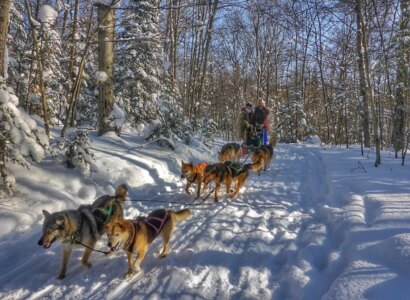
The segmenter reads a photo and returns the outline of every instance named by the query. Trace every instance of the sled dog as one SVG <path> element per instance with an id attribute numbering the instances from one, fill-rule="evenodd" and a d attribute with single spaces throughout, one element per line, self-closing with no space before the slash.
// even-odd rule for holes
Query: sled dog
<path id="1" fill-rule="evenodd" d="M 192 183 L 196 183 L 197 185 L 197 194 L 196 198 L 200 197 L 202 183 L 203 181 L 204 172 L 207 165 L 206 163 L 195 164 L 191 163 L 186 163 L 182 160 L 181 171 L 181 178 L 186 178 L 187 182 L 185 190 L 187 194 L 191 194 L 190 193 L 189 189 Z"/>
<path id="2" fill-rule="evenodd" d="M 42 236 L 37 243 L 47 249 L 55 242 L 59 240 L 62 244 L 63 251 L 62 254 L 62 260 L 60 272 L 57 278 L 62 279 L 65 277 L 68 263 L 72 250 L 73 244 L 82 244 L 94 249 L 96 243 L 100 238 L 102 228 L 104 224 L 108 224 L 123 219 L 123 205 L 127 191 L 127 185 L 123 184 L 117 187 L 115 196 L 104 195 L 98 198 L 90 205 L 82 205 L 76 210 L 65 210 L 53 213 L 43 210 L 44 219 Z M 85 250 L 81 261 L 84 266 L 91 267 L 89 260 L 92 250 L 84 246 Z"/>
<path id="3" fill-rule="evenodd" d="M 239 161 L 239 160 L 241 156 L 241 146 L 237 143 L 227 143 L 222 147 L 220 152 L 218 152 L 218 159 L 220 162 L 231 161 Z"/>
<path id="4" fill-rule="evenodd" d="M 261 166 L 259 172 L 258 170 L 258 174 L 260 174 L 260 170 L 263 168 L 264 171 L 268 171 L 267 170 L 270 166 L 273 158 L 274 150 L 275 145 L 276 147 L 276 142 L 274 139 L 270 139 L 270 143 L 267 145 L 263 145 L 259 148 L 254 151 L 251 156 L 251 160 L 254 164 L 255 163 L 259 161 Z"/>
<path id="5" fill-rule="evenodd" d="M 205 174 L 204 179 L 204 183 L 208 185 L 210 181 L 215 181 L 215 191 L 214 202 L 218 202 L 219 196 L 220 185 L 223 184 L 226 186 L 226 192 L 234 197 L 238 195 L 240 189 L 245 183 L 249 175 L 249 170 L 256 172 L 260 169 L 259 163 L 249 164 L 243 164 L 236 162 L 226 161 L 226 162 L 217 164 L 214 168 L 208 170 Z M 235 190 L 232 192 L 230 188 L 232 182 L 235 183 Z"/>
<path id="6" fill-rule="evenodd" d="M 163 250 L 159 257 L 163 258 L 167 256 L 169 252 L 169 242 L 176 222 L 186 219 L 191 213 L 189 209 L 185 209 L 177 212 L 163 209 L 159 209 L 152 212 L 146 217 L 141 217 L 134 220 L 124 220 L 106 225 L 103 230 L 107 235 L 107 245 L 112 252 L 117 251 L 121 248 L 127 253 L 128 263 L 128 270 L 124 276 L 128 277 L 140 271 L 140 266 L 152 241 L 159 235 L 161 235 L 164 243 Z"/>
<path id="7" fill-rule="evenodd" d="M 93 249 L 95 245 L 100 238 L 101 230 L 106 219 L 93 215 L 93 207 L 90 205 L 84 205 L 75 210 L 65 210 L 53 213 L 43 210 L 44 219 L 43 228 L 43 233 L 38 242 L 39 245 L 46 249 L 51 247 L 54 242 L 59 241 L 62 243 L 62 260 L 60 272 L 57 278 L 62 279 L 65 277 L 68 263 L 72 250 L 73 244 L 84 244 Z M 81 261 L 84 266 L 91 267 L 89 260 L 92 250 L 86 247 Z"/>
<path id="8" fill-rule="evenodd" d="M 128 190 L 127 186 L 124 184 L 120 184 L 117 188 L 114 196 L 109 195 L 105 195 L 101 196 L 95 200 L 92 204 L 94 215 L 98 216 L 98 217 L 106 219 L 106 224 L 110 222 L 115 222 L 124 219 L 123 212 L 123 208 L 125 200 L 126 195 Z"/>

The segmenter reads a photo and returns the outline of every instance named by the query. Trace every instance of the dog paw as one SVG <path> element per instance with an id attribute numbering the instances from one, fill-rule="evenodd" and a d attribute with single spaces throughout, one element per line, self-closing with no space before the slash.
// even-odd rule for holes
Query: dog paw
<path id="1" fill-rule="evenodd" d="M 138 265 L 137 267 L 133 267 L 133 273 L 137 273 L 141 271 L 140 267 Z"/>
<path id="2" fill-rule="evenodd" d="M 216 204 L 219 200 L 218 199 L 214 199 L 214 201 Z"/>
<path id="3" fill-rule="evenodd" d="M 91 268 L 92 264 L 93 263 L 87 262 L 82 261 L 82 263 L 85 267 L 90 268 Z"/>
<path id="4" fill-rule="evenodd" d="M 56 278 L 60 280 L 61 280 L 65 278 L 65 274 L 58 274 L 60 275 Z"/>
<path id="5" fill-rule="evenodd" d="M 168 253 L 161 253 L 159 256 L 159 258 L 166 258 L 168 255 Z"/>

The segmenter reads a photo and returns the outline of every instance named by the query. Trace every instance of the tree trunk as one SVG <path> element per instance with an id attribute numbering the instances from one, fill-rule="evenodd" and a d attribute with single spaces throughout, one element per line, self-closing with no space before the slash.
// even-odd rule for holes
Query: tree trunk
<path id="1" fill-rule="evenodd" d="M 33 23 L 32 22 L 33 18 L 30 4 L 27 0 L 25 2 L 30 22 L 31 30 L 36 57 L 39 79 L 39 87 L 41 95 L 43 118 L 44 126 L 47 136 L 50 136 L 49 123 L 48 108 L 46 96 L 45 92 L 46 90 L 44 82 L 43 71 L 43 60 L 40 51 L 40 47 L 37 36 L 39 35 Z"/>
<path id="2" fill-rule="evenodd" d="M 3 0 L 1 1 L 0 2 L 0 77 L 6 78 L 5 77 L 6 74 L 5 69 L 5 59 L 7 43 L 8 27 L 9 22 L 9 18 L 10 0 Z"/>
<path id="3" fill-rule="evenodd" d="M 401 10 L 402 14 L 400 24 L 400 31 L 399 36 L 400 36 L 398 52 L 397 53 L 397 74 L 395 92 L 395 103 L 393 119 L 393 144 L 396 154 L 396 158 L 399 151 L 404 149 L 406 114 L 406 99 L 408 96 L 408 92 L 409 72 L 408 74 L 409 56 L 408 49 L 406 50 L 405 40 L 410 38 L 410 0 L 401 0 Z"/>
<path id="4" fill-rule="evenodd" d="M 115 15 L 114 9 L 105 5 L 99 4 L 98 7 L 98 22 L 99 26 L 98 35 L 98 58 L 99 72 L 105 72 L 107 75 L 107 80 L 99 81 L 99 94 L 98 98 L 99 100 L 98 123 L 98 135 L 101 135 L 108 131 L 114 130 L 110 126 L 108 119 L 113 107 L 113 81 L 112 81 L 114 57 L 114 37 Z"/>
<path id="5" fill-rule="evenodd" d="M 368 103 L 370 101 L 373 125 L 373 134 L 376 151 L 376 157 L 375 164 L 376 168 L 381 163 L 380 146 L 379 125 L 375 102 L 371 84 L 369 65 L 365 23 L 361 8 L 360 0 L 356 0 L 355 10 L 356 12 L 356 18 L 358 30 L 357 37 L 358 56 L 360 83 L 360 94 L 363 98 L 363 120 L 365 139 L 365 147 L 370 147 L 369 117 L 368 108 Z M 367 136 L 368 140 L 366 140 L 366 134 Z"/>
<path id="6" fill-rule="evenodd" d="M 5 66 L 5 56 L 7 44 L 7 40 L 9 19 L 10 0 L 2 0 L 0 3 L 0 78 L 2 77 L 4 78 L 6 73 Z M 5 153 L 6 139 L 2 138 L 0 145 L 0 173 L 4 180 L 6 175 L 5 172 Z M 4 129 L 3 122 L 0 122 L 0 128 L 1 134 L 4 138 Z M 4 183 L 1 187 L 5 188 Z"/>
<path id="7" fill-rule="evenodd" d="M 358 57 L 359 79 L 359 93 L 361 100 L 362 108 L 361 106 L 362 125 L 364 141 L 364 147 L 370 147 L 370 136 L 369 113 L 369 96 L 367 92 L 366 83 L 366 73 L 364 49 L 365 45 L 363 42 L 365 42 L 364 32 L 363 17 L 361 9 L 360 0 L 356 0 L 355 9 L 356 14 L 357 32 L 357 47 Z"/>

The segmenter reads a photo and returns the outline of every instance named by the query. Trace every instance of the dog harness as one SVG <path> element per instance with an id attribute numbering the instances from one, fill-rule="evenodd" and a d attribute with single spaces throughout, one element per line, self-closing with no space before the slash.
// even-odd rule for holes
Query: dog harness
<path id="1" fill-rule="evenodd" d="M 160 233 L 163 227 L 165 222 L 167 221 L 170 214 L 170 210 L 166 210 L 163 217 L 161 218 L 152 216 L 148 216 L 143 219 L 143 222 L 149 226 L 155 231 L 155 235 L 153 239 L 155 239 Z M 158 227 L 152 222 L 155 221 L 159 222 L 159 226 Z"/>
<path id="2" fill-rule="evenodd" d="M 159 235 L 165 223 L 168 219 L 170 215 L 170 211 L 168 210 L 164 210 L 164 213 L 162 217 L 150 216 L 143 217 L 139 217 L 135 220 L 132 221 L 134 229 L 131 240 L 130 241 L 130 245 L 126 248 L 130 249 L 128 251 L 132 252 L 132 247 L 133 247 L 136 230 L 135 226 L 142 222 L 144 223 L 155 233 L 150 241 L 151 242 Z"/>
<path id="3" fill-rule="evenodd" d="M 202 170 L 200 169 L 205 169 L 208 165 L 207 163 L 202 163 L 194 165 L 197 169 Z M 193 178 L 191 182 L 195 182 L 198 176 L 199 172 L 196 172 L 194 177 Z"/>

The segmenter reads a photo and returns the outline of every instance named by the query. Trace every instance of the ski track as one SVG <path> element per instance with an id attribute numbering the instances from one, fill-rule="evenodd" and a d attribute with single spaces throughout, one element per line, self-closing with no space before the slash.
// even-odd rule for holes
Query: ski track
<path id="1" fill-rule="evenodd" d="M 361 225 L 369 226 L 375 224 L 388 215 L 388 209 L 377 202 L 377 197 L 361 197 L 359 184 L 356 191 L 351 191 L 341 184 L 336 187 L 330 180 L 330 174 L 321 148 L 302 145 L 280 145 L 275 150 L 275 158 L 269 170 L 261 175 L 252 174 L 237 198 L 233 199 L 223 195 L 219 203 L 213 203 L 213 193 L 203 204 L 190 207 L 193 213 L 191 217 L 177 225 L 171 242 L 170 255 L 164 259 L 157 258 L 163 243 L 160 238 L 154 241 L 142 265 L 143 271 L 129 280 L 124 280 L 123 275 L 127 269 L 126 254 L 120 251 L 107 257 L 95 252 L 91 258 L 93 266 L 88 270 L 79 263 L 83 250 L 74 250 L 68 267 L 67 278 L 62 281 L 54 279 L 60 267 L 60 246 L 55 246 L 46 252 L 34 244 L 40 234 L 40 227 L 36 226 L 34 231 L 14 241 L 7 238 L 5 242 L 14 246 L 21 243 L 20 251 L 12 254 L 0 254 L 1 261 L 7 261 L 6 270 L 0 277 L 0 298 L 5 299 L 122 299 L 266 299 L 333 299 L 329 291 L 337 279 L 348 267 L 343 255 L 353 250 L 349 243 L 355 236 L 346 229 Z M 147 171 L 154 183 L 129 191 L 129 198 L 137 199 L 169 200 L 171 203 L 127 202 L 125 215 L 130 219 L 159 207 L 165 207 L 177 210 L 195 201 L 192 195 L 186 195 L 179 174 L 172 161 L 178 161 L 177 156 L 169 158 L 167 152 L 155 154 L 145 150 L 121 151 L 121 142 L 114 142 L 110 148 L 99 149 L 99 154 L 110 155 Z M 25 286 L 14 285 L 11 279 L 27 276 L 25 272 L 31 272 L 33 277 Z M 169 174 L 161 174 L 157 165 L 168 167 Z M 97 244 L 97 248 L 104 248 L 104 239 Z M 141 159 L 141 153 L 150 156 L 149 160 Z M 27 244 L 31 254 L 27 256 Z"/>

